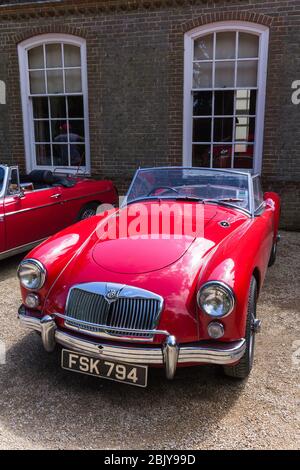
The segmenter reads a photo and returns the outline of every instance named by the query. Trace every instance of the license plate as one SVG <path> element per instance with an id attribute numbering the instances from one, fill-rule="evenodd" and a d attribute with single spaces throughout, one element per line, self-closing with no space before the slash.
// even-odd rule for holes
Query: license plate
<path id="1" fill-rule="evenodd" d="M 76 353 L 76 352 L 63 349 L 61 359 L 61 365 L 63 369 L 69 370 L 85 374 L 116 381 L 141 387 L 146 387 L 147 385 L 148 367 L 112 361 L 108 359 L 100 359 L 89 356 Z"/>

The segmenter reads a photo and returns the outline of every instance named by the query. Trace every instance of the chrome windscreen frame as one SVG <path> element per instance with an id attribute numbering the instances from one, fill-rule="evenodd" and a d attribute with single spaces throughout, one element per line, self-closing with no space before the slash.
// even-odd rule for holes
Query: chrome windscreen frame
<path id="1" fill-rule="evenodd" d="M 253 174 L 251 170 L 242 170 L 214 168 L 197 167 L 177 166 L 169 166 L 167 167 L 146 167 L 137 169 L 134 175 L 130 185 L 120 207 L 123 208 L 127 205 L 128 201 L 128 196 L 130 193 L 134 184 L 135 180 L 140 172 L 145 171 L 152 170 L 165 170 L 178 169 L 187 170 L 200 169 L 231 174 L 237 174 L 247 176 L 248 182 L 248 191 L 249 205 L 249 209 L 241 208 L 243 207 L 236 206 L 230 203 L 227 204 L 228 206 L 254 217 L 254 203 L 253 182 L 252 178 Z"/>

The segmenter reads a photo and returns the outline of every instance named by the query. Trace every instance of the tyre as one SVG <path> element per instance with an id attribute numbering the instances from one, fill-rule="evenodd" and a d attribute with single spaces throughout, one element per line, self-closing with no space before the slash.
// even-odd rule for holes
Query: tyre
<path id="1" fill-rule="evenodd" d="M 97 210 L 100 204 L 96 202 L 92 202 L 94 203 L 90 203 L 83 207 L 80 211 L 77 218 L 77 221 L 81 221 L 87 219 L 96 215 L 97 214 Z"/>
<path id="2" fill-rule="evenodd" d="M 253 364 L 254 357 L 255 335 L 256 306 L 257 300 L 257 284 L 256 280 L 254 276 L 252 276 L 250 284 L 248 303 L 248 307 L 246 325 L 246 333 L 245 337 L 246 341 L 246 350 L 243 356 L 238 363 L 232 366 L 224 366 L 223 368 L 225 375 L 231 377 L 240 379 L 244 379 L 248 377 L 252 368 Z"/>
<path id="3" fill-rule="evenodd" d="M 277 242 L 276 240 L 273 244 L 269 260 L 268 265 L 268 267 L 270 267 L 274 265 L 276 260 L 277 252 Z"/>

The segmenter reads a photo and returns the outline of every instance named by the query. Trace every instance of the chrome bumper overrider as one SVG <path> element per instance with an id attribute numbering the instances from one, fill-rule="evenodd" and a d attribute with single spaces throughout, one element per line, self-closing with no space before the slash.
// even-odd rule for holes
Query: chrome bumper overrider
<path id="1" fill-rule="evenodd" d="M 205 342 L 180 345 L 176 343 L 176 338 L 171 335 L 166 336 L 165 342 L 160 346 L 151 346 L 110 344 L 92 339 L 81 338 L 72 334 L 58 329 L 53 317 L 46 315 L 41 320 L 27 315 L 20 309 L 18 316 L 22 325 L 30 329 L 35 330 L 41 333 L 43 345 L 46 351 L 50 352 L 54 350 L 56 343 L 62 346 L 80 353 L 89 355 L 98 358 L 107 359 L 134 364 L 153 365 L 164 365 L 168 379 L 173 379 L 178 364 L 190 363 L 202 364 L 200 363 L 225 365 L 232 364 L 238 361 L 244 354 L 246 347 L 244 339 L 228 343 L 214 342 Z"/>

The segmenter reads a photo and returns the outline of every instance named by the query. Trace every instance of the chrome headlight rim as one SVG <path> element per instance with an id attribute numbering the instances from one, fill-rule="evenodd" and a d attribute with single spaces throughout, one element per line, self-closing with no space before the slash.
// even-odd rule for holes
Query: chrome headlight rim
<path id="1" fill-rule="evenodd" d="M 202 285 L 199 289 L 197 295 L 197 304 L 200 309 L 208 316 L 215 319 L 224 318 L 231 314 L 233 311 L 235 307 L 236 302 L 236 298 L 234 293 L 231 287 L 224 282 L 215 280 L 211 280 Z M 221 315 L 212 315 L 205 310 L 201 304 L 200 299 L 201 295 L 205 289 L 209 287 L 212 287 L 215 286 L 220 289 L 228 295 L 230 303 L 230 308 L 225 314 Z"/>
<path id="2" fill-rule="evenodd" d="M 41 262 L 37 260 L 32 258 L 29 258 L 22 261 L 21 262 L 18 268 L 18 272 L 17 272 L 20 283 L 23 288 L 31 292 L 34 292 L 40 290 L 44 285 L 46 280 L 47 274 L 46 268 L 44 266 Z M 26 265 L 30 265 L 36 267 L 34 268 L 38 268 L 40 277 L 38 285 L 33 288 L 31 288 L 23 284 L 20 273 L 21 269 Z"/>

